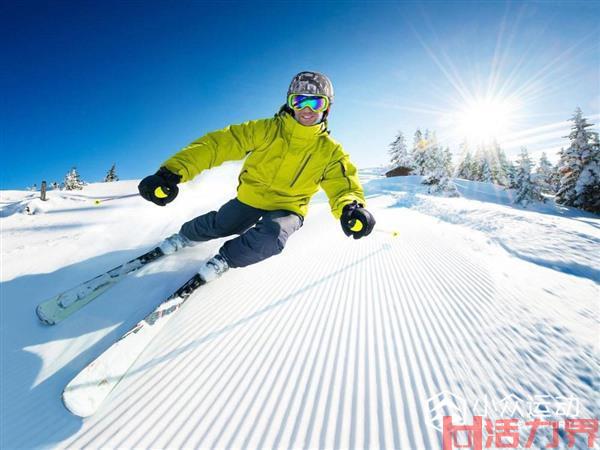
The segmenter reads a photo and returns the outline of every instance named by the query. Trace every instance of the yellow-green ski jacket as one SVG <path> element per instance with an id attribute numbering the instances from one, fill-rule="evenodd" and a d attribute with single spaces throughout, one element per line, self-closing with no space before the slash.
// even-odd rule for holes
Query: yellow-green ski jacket
<path id="1" fill-rule="evenodd" d="M 241 202 L 254 207 L 267 210 L 288 210 L 305 216 L 312 196 L 322 187 L 327 195 L 333 215 L 339 219 L 344 206 L 354 200 L 365 205 L 364 194 L 354 166 L 340 144 L 330 137 L 324 123 L 311 126 L 303 126 L 286 112 L 281 112 L 273 118 L 257 120 L 229 126 L 221 130 L 210 132 L 183 149 L 161 165 L 182 176 L 182 182 L 189 181 L 204 170 L 215 167 L 226 161 L 247 158 L 240 173 L 237 197 Z"/>

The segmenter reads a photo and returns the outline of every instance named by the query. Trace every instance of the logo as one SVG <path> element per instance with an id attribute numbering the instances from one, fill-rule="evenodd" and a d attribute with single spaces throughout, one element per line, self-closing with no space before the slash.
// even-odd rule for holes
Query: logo
<path id="1" fill-rule="evenodd" d="M 449 391 L 443 391 L 428 399 L 429 425 L 442 433 L 443 450 L 450 450 L 466 448 L 476 450 L 506 448 L 595 448 L 598 432 L 598 418 L 580 418 L 580 402 L 578 398 L 546 395 L 534 395 L 526 399 L 513 394 L 508 395 L 498 400 L 486 396 L 476 399 L 470 403 L 464 398 Z"/>
<path id="2" fill-rule="evenodd" d="M 430 426 L 439 431 L 442 431 L 443 427 L 443 420 L 444 416 L 450 416 L 461 422 L 466 422 L 471 416 L 468 410 L 466 399 L 447 391 L 443 391 L 438 394 L 428 399 L 428 408 L 430 416 Z"/>

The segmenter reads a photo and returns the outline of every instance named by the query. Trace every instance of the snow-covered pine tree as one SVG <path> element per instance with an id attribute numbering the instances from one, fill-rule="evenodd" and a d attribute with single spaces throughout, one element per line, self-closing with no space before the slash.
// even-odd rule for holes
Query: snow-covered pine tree
<path id="1" fill-rule="evenodd" d="M 105 177 L 104 182 L 114 182 L 119 180 L 119 179 L 116 173 L 116 165 L 114 162 L 111 168 L 110 168 Z"/>
<path id="2" fill-rule="evenodd" d="M 480 176 L 480 162 L 477 158 L 477 154 L 474 154 L 471 160 L 470 165 L 470 177 L 469 179 L 473 181 L 478 181 Z"/>
<path id="3" fill-rule="evenodd" d="M 536 182 L 540 188 L 541 192 L 546 193 L 552 194 L 555 192 L 553 186 L 552 179 L 554 175 L 554 170 L 552 165 L 548 159 L 545 152 L 543 152 L 540 157 L 536 171 Z"/>
<path id="4" fill-rule="evenodd" d="M 594 133 L 586 129 L 592 126 L 592 124 L 587 123 L 587 119 L 583 117 L 581 109 L 577 107 L 571 120 L 573 123 L 569 137 L 570 141 L 570 146 L 560 152 L 559 171 L 561 176 L 559 188 L 555 198 L 557 203 L 570 206 L 582 207 L 584 202 L 579 197 L 582 191 L 582 185 L 577 191 L 578 180 L 582 172 L 584 165 L 584 155 L 594 155 Z M 581 183 L 586 183 L 593 178 L 586 174 L 586 179 Z M 587 156 L 588 163 L 594 159 Z M 594 169 L 593 163 L 591 168 Z"/>
<path id="5" fill-rule="evenodd" d="M 454 177 L 469 180 L 471 179 L 471 174 L 472 156 L 470 152 L 468 142 L 464 139 L 459 145 L 459 161 L 455 168 Z"/>
<path id="6" fill-rule="evenodd" d="M 443 157 L 442 150 L 437 141 L 436 133 L 426 130 L 425 139 L 427 143 L 422 167 L 423 175 L 429 175 L 427 174 L 438 172 L 443 164 Z"/>
<path id="7" fill-rule="evenodd" d="M 532 164 L 527 149 L 523 147 L 517 162 L 516 175 L 516 192 L 512 203 L 518 203 L 525 207 L 526 205 L 533 201 L 539 201 L 543 200 L 539 187 L 534 181 L 531 174 Z"/>
<path id="8" fill-rule="evenodd" d="M 558 171 L 560 178 L 557 193 L 555 199 L 558 204 L 573 206 L 576 198 L 575 193 L 575 187 L 582 168 L 581 160 L 579 156 L 577 148 L 569 147 L 569 148 L 561 150 L 559 163 L 558 164 Z"/>
<path id="9" fill-rule="evenodd" d="M 490 149 L 491 171 L 492 178 L 494 183 L 503 186 L 508 186 L 509 182 L 507 172 L 508 160 L 504 151 L 496 141 L 494 141 Z"/>
<path id="10" fill-rule="evenodd" d="M 472 180 L 473 176 L 472 171 L 473 160 L 470 152 L 468 150 L 462 157 L 461 161 L 456 169 L 455 176 L 456 178 L 460 178 L 468 180 Z"/>
<path id="11" fill-rule="evenodd" d="M 420 129 L 417 129 L 414 135 L 413 139 L 412 160 L 416 175 L 424 175 L 425 169 L 425 164 L 427 157 L 427 150 L 428 144 Z"/>
<path id="12" fill-rule="evenodd" d="M 429 144 L 426 153 L 426 157 L 423 165 L 424 171 L 424 178 L 422 183 L 429 186 L 428 192 L 432 194 L 440 194 L 450 197 L 455 197 L 459 195 L 455 185 L 451 179 L 452 169 L 451 160 L 452 156 L 450 152 L 449 148 L 443 149 L 439 146 L 435 132 L 430 133 L 425 133 Z"/>
<path id="13" fill-rule="evenodd" d="M 517 169 L 512 161 L 508 160 L 507 159 L 507 163 L 505 166 L 505 170 L 507 177 L 507 185 L 506 187 L 510 189 L 516 189 L 517 185 Z"/>
<path id="14" fill-rule="evenodd" d="M 63 182 L 65 190 L 81 190 L 85 184 L 81 179 L 79 174 L 74 166 L 65 176 L 64 182 Z"/>
<path id="15" fill-rule="evenodd" d="M 419 129 L 417 129 L 414 134 L 413 139 L 413 151 L 417 148 L 422 141 L 423 139 L 423 134 L 421 130 Z"/>
<path id="16" fill-rule="evenodd" d="M 479 181 L 487 183 L 492 183 L 494 182 L 492 174 L 492 169 L 488 160 L 485 156 L 481 162 L 480 171 L 480 177 Z"/>
<path id="17" fill-rule="evenodd" d="M 592 137 L 593 141 L 591 146 L 582 154 L 582 160 L 583 166 L 575 188 L 577 199 L 574 205 L 588 211 L 600 214 L 600 143 L 598 133 L 594 133 Z"/>
<path id="18" fill-rule="evenodd" d="M 412 160 L 414 171 L 417 175 L 426 176 L 433 173 L 437 173 L 442 166 L 446 172 L 448 176 L 452 173 L 452 167 L 451 154 L 449 149 L 443 150 L 438 143 L 436 133 L 426 130 L 424 134 L 418 129 L 415 133 L 413 143 Z"/>
<path id="19" fill-rule="evenodd" d="M 447 147 L 442 151 L 441 155 L 442 165 L 445 172 L 448 177 L 450 177 L 454 171 L 454 169 L 452 161 L 452 154 L 449 147 Z"/>
<path id="20" fill-rule="evenodd" d="M 558 163 L 553 166 L 552 171 L 551 185 L 554 193 L 557 193 L 560 187 L 560 181 L 561 177 L 559 169 L 559 163 Z M 562 151 L 563 153 L 564 149 L 565 148 L 561 148 L 560 152 L 558 153 L 559 157 Z"/>
<path id="21" fill-rule="evenodd" d="M 458 197 L 459 195 L 457 188 L 452 179 L 448 176 L 443 168 L 441 168 L 437 171 L 431 172 L 423 178 L 422 184 L 428 185 L 428 192 L 431 194 L 440 194 L 449 197 Z"/>
<path id="22" fill-rule="evenodd" d="M 477 148 L 475 152 L 473 157 L 472 168 L 472 181 L 482 181 L 483 175 L 483 169 L 485 159 L 486 159 L 484 146 L 480 144 Z"/>
<path id="23" fill-rule="evenodd" d="M 408 150 L 403 133 L 399 131 L 395 139 L 389 146 L 390 164 L 391 168 L 403 167 L 412 168 L 413 164 L 411 156 L 408 151 Z"/>
<path id="24" fill-rule="evenodd" d="M 470 179 L 474 181 L 478 181 L 497 184 L 503 186 L 507 186 L 509 182 L 508 172 L 510 163 L 504 152 L 497 142 L 494 141 L 490 144 L 479 144 L 475 153 L 471 160 L 471 175 Z"/>

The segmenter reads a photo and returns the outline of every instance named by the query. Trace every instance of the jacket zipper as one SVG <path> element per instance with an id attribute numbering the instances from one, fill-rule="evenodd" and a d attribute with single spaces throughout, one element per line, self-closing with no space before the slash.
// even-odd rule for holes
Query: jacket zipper
<path id="1" fill-rule="evenodd" d="M 300 176 L 311 158 L 312 154 L 309 154 L 308 156 L 303 163 L 300 169 L 297 173 L 290 185 L 290 187 L 294 187 L 293 186 L 296 182 Z"/>

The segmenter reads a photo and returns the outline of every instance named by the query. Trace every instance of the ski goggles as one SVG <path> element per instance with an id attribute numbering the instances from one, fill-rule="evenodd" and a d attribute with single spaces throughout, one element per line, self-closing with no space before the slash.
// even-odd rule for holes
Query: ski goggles
<path id="1" fill-rule="evenodd" d="M 313 111 L 318 113 L 323 112 L 329 107 L 329 101 L 328 97 L 324 96 L 315 95 L 293 94 L 288 95 L 288 106 L 295 110 L 301 110 L 308 107 Z"/>

